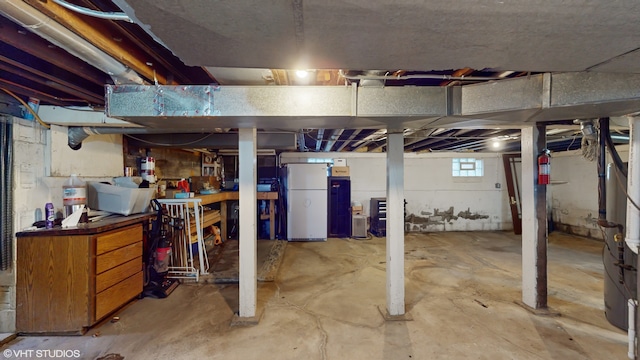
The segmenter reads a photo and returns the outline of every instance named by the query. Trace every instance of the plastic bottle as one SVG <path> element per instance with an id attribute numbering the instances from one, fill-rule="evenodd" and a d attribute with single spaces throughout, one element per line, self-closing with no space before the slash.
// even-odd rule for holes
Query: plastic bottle
<path id="1" fill-rule="evenodd" d="M 85 205 L 87 200 L 87 191 L 85 182 L 79 179 L 76 174 L 72 174 L 70 178 L 67 180 L 63 186 L 63 203 L 65 214 L 66 218 L 81 207 L 81 205 Z"/>
<path id="2" fill-rule="evenodd" d="M 46 229 L 51 229 L 54 227 L 54 223 L 55 217 L 54 207 L 52 203 L 46 203 L 45 208 L 45 225 Z"/>

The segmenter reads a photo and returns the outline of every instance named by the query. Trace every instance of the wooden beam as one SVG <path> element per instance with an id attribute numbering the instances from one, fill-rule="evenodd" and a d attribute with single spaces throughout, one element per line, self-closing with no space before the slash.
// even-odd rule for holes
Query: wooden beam
<path id="1" fill-rule="evenodd" d="M 175 84 L 174 82 L 168 83 L 166 76 L 158 71 L 154 71 L 153 67 L 147 64 L 150 60 L 147 55 L 141 52 L 137 48 L 114 36 L 111 29 L 107 26 L 108 20 L 91 18 L 90 20 L 51 1 L 44 2 L 37 0 L 26 0 L 24 1 L 66 27 L 114 58 L 135 71 L 140 75 L 151 81 L 157 80 L 159 84 Z"/>
<path id="2" fill-rule="evenodd" d="M 81 99 L 60 98 L 54 95 L 35 90 L 19 84 L 0 78 L 0 87 L 4 88 L 11 91 L 17 95 L 21 95 L 25 97 L 32 97 L 37 98 L 41 100 L 41 102 L 46 102 L 53 105 L 65 106 L 69 105 L 69 102 L 84 103 L 85 101 Z"/>
<path id="3" fill-rule="evenodd" d="M 47 41 L 39 36 L 24 29 L 18 25 L 1 16 L 0 17 L 0 41 L 5 43 L 24 52 L 70 72 L 96 85 L 104 86 L 108 75 Z"/>
<path id="4" fill-rule="evenodd" d="M 0 54 L 0 69 L 1 69 L 39 84 L 45 87 L 55 88 L 59 91 L 76 96 L 81 99 L 83 99 L 90 103 L 99 104 L 104 104 L 104 97 L 88 90 L 62 77 L 50 73 L 44 72 L 35 68 L 8 58 Z M 61 86 L 57 89 L 56 85 Z"/>

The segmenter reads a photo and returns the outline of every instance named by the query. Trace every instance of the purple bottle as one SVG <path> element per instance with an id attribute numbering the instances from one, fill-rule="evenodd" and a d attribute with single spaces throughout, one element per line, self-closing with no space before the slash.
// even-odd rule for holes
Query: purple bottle
<path id="1" fill-rule="evenodd" d="M 54 223 L 55 217 L 54 207 L 52 203 L 46 203 L 45 208 L 45 225 L 46 229 L 51 229 L 54 227 Z"/>

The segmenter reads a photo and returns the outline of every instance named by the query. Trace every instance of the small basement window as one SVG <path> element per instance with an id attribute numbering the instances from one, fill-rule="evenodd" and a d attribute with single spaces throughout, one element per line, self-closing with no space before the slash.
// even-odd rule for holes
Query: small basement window
<path id="1" fill-rule="evenodd" d="M 452 158 L 452 177 L 483 177 L 483 159 L 467 158 Z"/>
<path id="2" fill-rule="evenodd" d="M 333 164 L 333 159 L 325 158 L 307 158 L 307 162 L 310 163 L 322 163 Z"/>

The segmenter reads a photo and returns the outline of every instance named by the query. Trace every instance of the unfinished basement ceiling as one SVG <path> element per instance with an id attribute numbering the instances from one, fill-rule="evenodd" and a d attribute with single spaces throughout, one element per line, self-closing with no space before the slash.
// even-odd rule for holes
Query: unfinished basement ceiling
<path id="1" fill-rule="evenodd" d="M 591 71 L 622 72 L 640 72 L 640 3 L 634 0 L 610 1 L 590 1 L 578 0 L 552 1 L 511 0 L 403 1 L 365 0 L 351 1 L 297 0 L 278 0 L 267 3 L 257 0 L 220 1 L 200 0 L 181 2 L 170 0 L 114 0 L 130 15 L 142 23 L 188 65 L 199 66 L 292 69 L 304 68 L 368 70 L 372 69 L 425 71 L 467 68 L 542 72 Z"/>
<path id="2" fill-rule="evenodd" d="M 25 5 L 64 27 L 135 72 L 146 84 L 189 85 L 303 85 L 377 87 L 399 87 L 408 86 L 450 88 L 531 76 L 544 72 L 602 72 L 628 74 L 640 72 L 638 49 L 640 42 L 640 3 L 633 1 L 606 2 L 563 1 L 552 4 L 522 0 L 506 2 L 490 1 L 460 1 L 388 3 L 384 1 L 337 2 L 289 0 L 265 3 L 256 1 L 215 2 L 202 0 L 185 3 L 171 1 L 71 0 L 67 3 L 105 12 L 126 12 L 135 23 L 89 17 L 64 8 L 53 0 L 0 0 L 0 29 L 0 87 L 10 89 L 23 98 L 36 97 L 44 104 L 63 106 L 88 106 L 100 112 L 104 103 L 104 84 L 118 83 L 94 62 L 80 60 L 60 44 L 30 33 L 39 29 L 40 23 L 23 24 L 7 13 L 10 8 Z M 446 116 L 428 125 L 420 122 L 405 131 L 405 151 L 490 151 L 493 139 L 499 138 L 515 145 L 507 149 L 517 151 L 521 119 L 510 120 L 509 114 L 500 113 L 464 118 Z M 299 151 L 378 151 L 385 149 L 386 133 L 380 126 L 348 126 L 358 121 L 333 122 L 316 116 L 294 131 L 289 121 L 283 128 L 297 135 Z M 570 125 L 574 119 L 569 116 L 559 121 L 555 116 L 551 134 L 558 150 L 576 148 L 581 136 L 578 126 Z M 177 129 L 174 122 L 165 132 L 202 133 L 203 126 L 184 126 Z M 621 115 L 620 111 L 637 111 L 633 97 L 618 111 L 612 108 L 611 115 Z M 297 67 L 311 70 L 309 77 L 302 79 L 295 77 Z M 618 126 L 615 131 L 624 142 L 627 132 Z M 261 131 L 281 132 L 272 126 Z M 610 115 L 600 110 L 594 117 Z M 234 126 L 221 130 L 234 132 Z M 155 127 L 154 134 L 163 129 Z"/>

